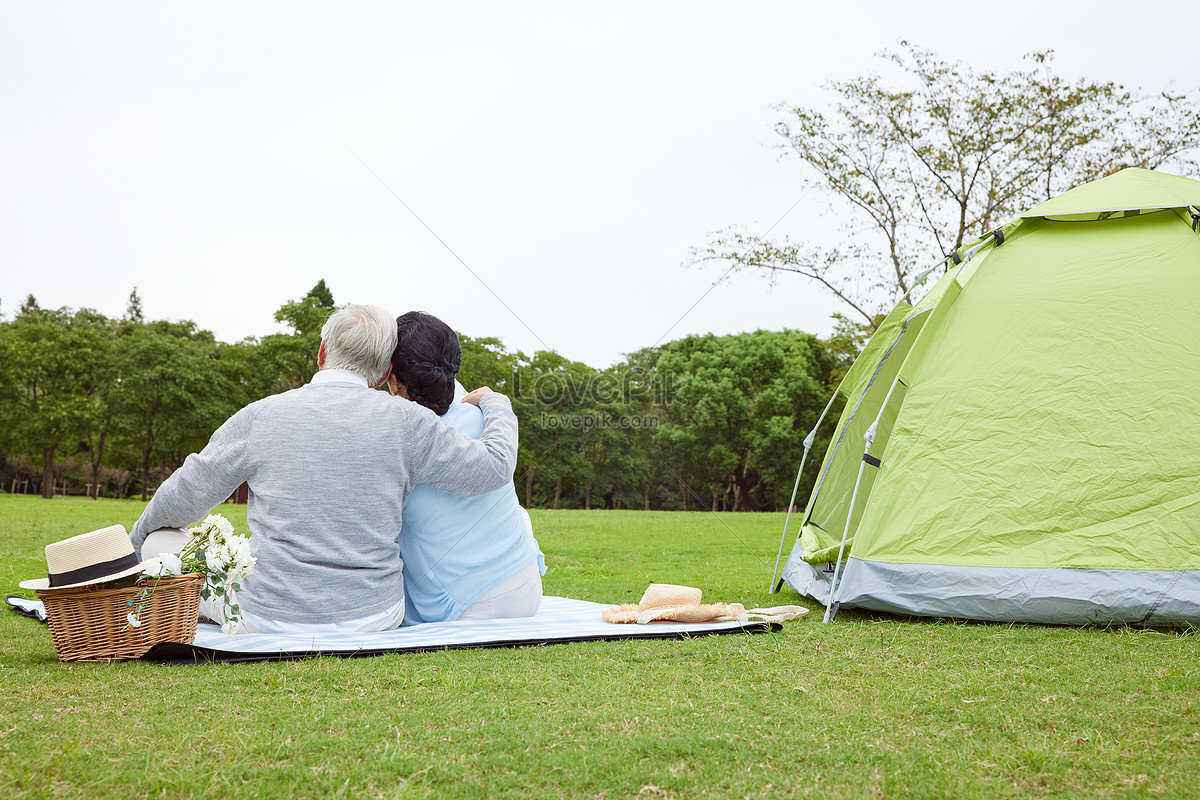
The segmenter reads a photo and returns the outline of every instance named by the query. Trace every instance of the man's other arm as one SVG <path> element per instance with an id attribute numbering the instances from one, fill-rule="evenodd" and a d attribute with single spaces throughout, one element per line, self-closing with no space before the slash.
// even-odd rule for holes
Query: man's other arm
<path id="1" fill-rule="evenodd" d="M 248 407 L 238 412 L 217 430 L 201 453 L 189 455 L 182 466 L 162 483 L 130 533 L 135 552 L 139 552 L 146 536 L 152 531 L 165 527 L 184 528 L 200 519 L 215 506 L 227 499 L 240 484 L 248 478 L 246 465 L 247 437 L 253 411 Z"/>
<path id="2" fill-rule="evenodd" d="M 411 435 L 408 451 L 411 473 L 415 483 L 462 496 L 475 496 L 495 490 L 511 483 L 517 459 L 518 428 L 509 397 L 495 392 L 488 392 L 477 402 L 484 416 L 484 430 L 478 440 L 463 436 L 431 412 L 418 406 L 411 418 Z"/>

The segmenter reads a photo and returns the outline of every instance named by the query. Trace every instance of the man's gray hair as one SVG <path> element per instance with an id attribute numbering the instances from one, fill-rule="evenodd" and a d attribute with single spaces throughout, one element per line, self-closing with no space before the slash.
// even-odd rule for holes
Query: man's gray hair
<path id="1" fill-rule="evenodd" d="M 325 347 L 324 369 L 341 369 L 353 372 L 363 377 L 373 386 L 380 382 L 389 366 L 392 354 L 397 344 L 397 325 L 394 317 L 386 310 L 377 306 L 360 304 L 350 304 L 330 316 L 322 328 L 321 337 Z"/>

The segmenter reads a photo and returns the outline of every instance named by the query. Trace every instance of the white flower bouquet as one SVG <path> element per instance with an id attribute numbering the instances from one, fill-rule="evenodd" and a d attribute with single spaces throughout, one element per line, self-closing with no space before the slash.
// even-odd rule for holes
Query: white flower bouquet
<path id="1" fill-rule="evenodd" d="M 149 568 L 144 574 L 155 579 L 194 573 L 201 573 L 206 580 L 200 595 L 203 599 L 220 598 L 223 613 L 222 630 L 232 636 L 241 618 L 241 611 L 236 599 L 236 593 L 241 590 L 240 582 L 252 569 L 257 560 L 250 554 L 249 538 L 235 533 L 232 525 L 222 514 L 210 514 L 199 523 L 187 529 L 189 540 L 179 554 L 166 553 L 160 556 L 160 563 Z M 134 610 L 126 617 L 129 625 L 136 628 L 141 624 L 140 616 L 153 592 L 154 584 L 142 590 L 129 604 Z"/>

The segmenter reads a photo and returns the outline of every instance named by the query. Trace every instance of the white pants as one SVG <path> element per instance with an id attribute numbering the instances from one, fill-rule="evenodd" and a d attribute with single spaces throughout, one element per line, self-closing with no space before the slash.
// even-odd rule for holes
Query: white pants
<path id="1" fill-rule="evenodd" d="M 163 528 L 151 532 L 146 536 L 141 549 L 141 556 L 143 560 L 156 557 L 165 553 L 171 553 L 178 554 L 186 545 L 190 537 L 185 531 L 175 528 Z"/>
<path id="2" fill-rule="evenodd" d="M 383 631 L 401 627 L 405 606 L 403 594 L 397 603 L 381 612 L 357 619 L 331 623 L 307 623 L 285 622 L 265 618 L 243 610 L 235 633 L 268 633 L 275 634 L 298 633 L 359 633 Z M 189 538 L 187 532 L 177 529 L 167 528 L 154 531 L 147 535 L 141 550 L 143 559 L 155 557 L 163 553 L 179 553 L 187 543 Z M 225 622 L 225 604 L 219 598 L 209 597 L 200 601 L 199 610 L 201 615 L 220 624 Z M 539 603 L 540 599 L 540 580 L 539 576 Z"/>
<path id="3" fill-rule="evenodd" d="M 463 612 L 459 619 L 472 620 L 533 617 L 538 612 L 542 599 L 542 581 L 537 561 L 535 560 L 512 576 L 491 589 Z"/>

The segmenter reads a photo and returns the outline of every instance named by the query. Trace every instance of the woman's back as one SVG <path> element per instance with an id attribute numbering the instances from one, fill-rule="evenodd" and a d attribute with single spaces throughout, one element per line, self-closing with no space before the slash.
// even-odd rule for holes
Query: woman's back
<path id="1" fill-rule="evenodd" d="M 513 484 L 477 497 L 461 497 L 416 485 L 404 506 L 402 530 L 398 538 L 403 564 L 406 609 L 404 624 L 454 620 L 491 589 L 536 560 L 540 572 L 544 572 L 544 560 L 528 524 L 527 517 L 518 502 Z M 478 439 L 483 431 L 483 414 L 476 406 L 460 402 L 466 391 L 456 383 L 455 398 L 442 419 L 465 436 Z"/>

